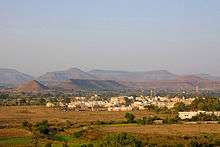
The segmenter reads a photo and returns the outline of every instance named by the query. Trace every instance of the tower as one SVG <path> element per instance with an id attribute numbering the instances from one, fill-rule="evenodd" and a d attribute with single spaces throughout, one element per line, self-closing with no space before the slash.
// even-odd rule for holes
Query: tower
<path id="1" fill-rule="evenodd" d="M 197 84 L 196 89 L 196 94 L 199 94 L 199 86 Z"/>

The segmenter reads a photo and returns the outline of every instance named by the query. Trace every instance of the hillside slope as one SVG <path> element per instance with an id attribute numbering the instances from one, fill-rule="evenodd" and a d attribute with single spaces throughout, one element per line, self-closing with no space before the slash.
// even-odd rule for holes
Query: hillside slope
<path id="1" fill-rule="evenodd" d="M 121 90 L 126 88 L 127 87 L 123 85 L 118 83 L 118 82 L 107 80 L 95 80 L 79 79 L 70 79 L 70 80 L 63 82 L 56 86 L 56 88 L 67 90 Z"/>
<path id="2" fill-rule="evenodd" d="M 120 71 L 102 70 L 91 70 L 93 71 L 89 71 L 88 73 L 103 80 L 111 80 L 120 81 L 135 82 L 139 82 L 155 80 L 172 80 L 177 78 L 177 75 L 171 73 L 165 70 L 160 70 L 144 72 L 132 72 Z"/>
<path id="3" fill-rule="evenodd" d="M 0 70 L 0 81 L 1 85 L 10 85 L 14 86 L 24 83 L 28 81 L 33 80 L 33 77 L 29 75 L 25 74 L 14 69 L 10 69 L 2 68 Z"/>
<path id="4" fill-rule="evenodd" d="M 28 82 L 24 84 L 18 86 L 16 90 L 20 92 L 42 92 L 46 90 L 48 90 L 50 89 L 46 86 L 35 80 Z"/>
<path id="5" fill-rule="evenodd" d="M 46 83 L 49 82 L 54 82 L 65 81 L 71 79 L 95 79 L 95 77 L 77 68 L 72 68 L 67 70 L 61 71 L 49 72 L 39 77 L 38 80 Z"/>

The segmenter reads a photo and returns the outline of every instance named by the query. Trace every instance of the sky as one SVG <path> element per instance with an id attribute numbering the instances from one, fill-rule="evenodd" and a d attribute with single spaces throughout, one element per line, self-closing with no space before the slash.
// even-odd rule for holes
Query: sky
<path id="1" fill-rule="evenodd" d="M 43 74 L 49 71 L 64 70 L 73 67 L 78 67 L 82 69 L 104 69 L 134 71 L 165 70 L 178 74 L 206 73 L 220 76 L 220 0 L 117 0 L 24 0 L 0 0 L 0 68 L 14 68 L 20 71 L 36 76 Z"/>

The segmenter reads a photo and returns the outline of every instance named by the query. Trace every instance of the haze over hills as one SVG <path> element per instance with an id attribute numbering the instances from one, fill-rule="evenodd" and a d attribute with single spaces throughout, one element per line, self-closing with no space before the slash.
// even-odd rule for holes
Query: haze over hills
<path id="1" fill-rule="evenodd" d="M 220 77 L 209 75 L 211 74 L 195 74 L 193 75 L 204 79 L 216 81 L 220 81 Z"/>
<path id="2" fill-rule="evenodd" d="M 95 77 L 77 68 L 70 68 L 70 69 L 62 71 L 49 72 L 43 75 L 36 79 L 40 80 L 38 81 L 47 82 L 54 82 L 63 81 L 71 79 L 96 79 Z"/>
<path id="3" fill-rule="evenodd" d="M 14 69 L 1 68 L 0 71 L 0 83 L 3 85 L 13 85 L 13 86 L 21 84 L 34 79 L 33 77 L 29 75 L 18 71 Z"/>
<path id="4" fill-rule="evenodd" d="M 56 86 L 58 89 L 69 90 L 121 90 L 127 88 L 127 87 L 123 85 L 118 83 L 119 82 L 108 80 L 96 80 L 80 79 L 70 79 L 70 80 L 63 82 Z"/>
<path id="5" fill-rule="evenodd" d="M 122 81 L 139 82 L 154 80 L 173 80 L 177 78 L 177 75 L 171 73 L 165 70 L 160 70 L 144 72 L 132 72 L 120 71 L 102 70 L 93 70 L 88 72 L 89 73 L 92 75 L 96 76 L 94 77 L 99 77 L 100 79 L 111 80 Z"/>
<path id="6" fill-rule="evenodd" d="M 171 80 L 153 80 L 145 82 L 122 82 L 122 84 L 134 89 L 160 89 L 177 90 L 181 89 L 184 90 L 195 90 L 197 86 L 201 91 L 201 89 L 208 90 L 220 90 L 220 81 L 215 81 L 204 79 L 201 78 L 196 76 L 190 75 L 186 76 L 178 76 L 177 79 Z"/>
<path id="7" fill-rule="evenodd" d="M 109 90 L 110 89 L 114 90 L 126 88 L 132 88 L 136 89 L 138 88 L 145 89 L 149 88 L 172 89 L 181 89 L 179 88 L 188 89 L 195 89 L 195 86 L 199 86 L 200 88 L 213 90 L 220 89 L 220 78 L 216 77 L 206 74 L 182 75 L 177 75 L 165 70 L 160 70 L 141 72 L 116 71 L 108 70 L 93 70 L 85 72 L 77 68 L 72 68 L 70 69 L 61 71 L 49 72 L 35 79 L 37 80 L 31 84 L 35 85 L 39 85 L 35 87 L 41 87 L 45 86 L 52 88 L 57 87 L 65 89 L 94 89 L 101 90 L 105 89 Z M 11 69 L 0 69 L 0 83 L 5 84 L 10 84 L 15 86 L 18 85 L 23 84 L 34 79 L 33 77 L 23 73 L 18 72 L 17 70 Z M 40 86 L 39 84 L 45 84 Z M 37 84 L 38 80 L 40 82 Z M 31 86 L 29 87 L 33 87 L 35 86 Z"/>
<path id="8" fill-rule="evenodd" d="M 48 85 L 55 85 L 59 82 L 64 81 L 71 79 L 78 79 L 97 80 L 105 80 L 120 81 L 139 82 L 155 80 L 173 80 L 177 78 L 178 76 L 169 72 L 165 70 L 152 71 L 146 72 L 132 72 L 122 71 L 102 70 L 94 70 L 87 72 L 85 72 L 79 69 L 75 68 L 72 68 L 65 71 L 58 71 L 46 73 L 45 75 L 39 77 L 38 80 Z"/>

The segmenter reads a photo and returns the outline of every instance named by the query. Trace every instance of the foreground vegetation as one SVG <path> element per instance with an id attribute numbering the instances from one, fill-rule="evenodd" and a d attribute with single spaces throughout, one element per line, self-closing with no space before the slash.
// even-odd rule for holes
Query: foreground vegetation
<path id="1" fill-rule="evenodd" d="M 1 107 L 0 112 L 1 129 L 0 130 L 0 146 L 80 146 L 110 146 L 169 146 L 199 146 L 203 145 L 210 146 L 216 146 L 220 144 L 220 124 L 193 124 L 189 125 L 183 124 L 176 116 L 176 114 L 168 114 L 145 111 L 136 111 L 127 113 L 123 112 L 65 112 L 55 109 L 49 109 L 44 107 L 34 106 L 23 107 Z M 154 123 L 155 120 L 162 120 L 163 124 Z"/>

